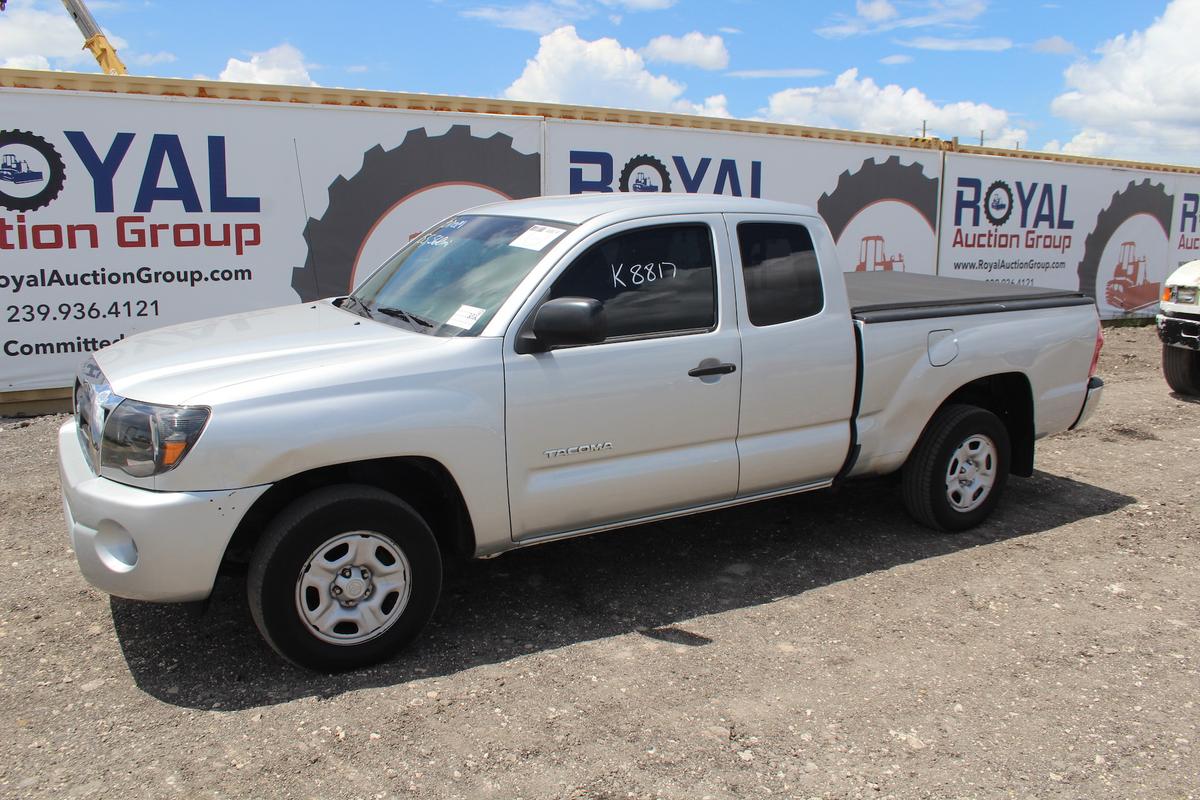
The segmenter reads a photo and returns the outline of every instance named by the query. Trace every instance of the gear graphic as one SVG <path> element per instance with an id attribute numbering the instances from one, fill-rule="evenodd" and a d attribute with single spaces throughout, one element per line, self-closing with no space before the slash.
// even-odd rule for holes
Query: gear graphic
<path id="1" fill-rule="evenodd" d="M 671 191 L 671 179 L 666 167 L 660 160 L 653 156 L 646 154 L 642 154 L 631 159 L 625 165 L 619 177 L 619 189 L 623 192 L 631 192 L 630 181 L 634 172 L 640 167 L 646 167 L 652 169 L 660 176 L 661 188 L 647 190 L 667 193 Z M 640 191 L 635 183 L 633 191 Z"/>
<path id="2" fill-rule="evenodd" d="M 51 143 L 44 138 L 30 132 L 15 130 L 0 131 L 0 149 L 10 145 L 18 144 L 26 146 L 38 152 L 47 162 L 49 174 L 46 178 L 46 185 L 36 194 L 26 197 L 13 196 L 0 189 L 0 206 L 13 211 L 32 211 L 47 205 L 59 195 L 65 183 L 65 164 L 61 156 Z"/>
<path id="3" fill-rule="evenodd" d="M 1012 190 L 1008 183 L 1002 180 L 996 180 L 989 185 L 983 196 L 983 208 L 986 219 L 994 226 L 998 227 L 1004 224 L 1011 217 L 1014 207 L 1014 199 Z M 990 201 L 996 191 L 1003 192 L 1006 198 L 1006 204 L 1002 213 L 994 214 Z"/>
<path id="4" fill-rule="evenodd" d="M 919 213 L 933 232 L 936 228 L 939 188 L 939 179 L 926 177 L 921 164 L 917 161 L 905 166 L 900 164 L 900 157 L 893 155 L 880 164 L 873 159 L 865 159 L 857 172 L 843 171 L 833 192 L 822 194 L 817 204 L 818 212 L 828 225 L 836 242 L 853 219 L 863 210 L 874 203 L 891 200 L 907 204 Z"/>
<path id="5" fill-rule="evenodd" d="M 304 266 L 293 269 L 291 285 L 304 302 L 349 292 L 357 253 L 375 225 L 405 198 L 423 189 L 443 183 L 468 183 L 487 187 L 513 200 L 541 195 L 541 158 L 538 153 L 524 154 L 514 149 L 512 137 L 499 132 L 487 138 L 472 136 L 469 125 L 454 125 L 443 135 L 430 137 L 424 128 L 409 130 L 402 143 L 389 151 L 378 145 L 365 152 L 361 170 L 350 178 L 339 176 L 328 186 L 329 207 L 320 219 L 309 218 L 303 233 L 309 248 Z"/>
<path id="6" fill-rule="evenodd" d="M 1165 237 L 1169 238 L 1174 205 L 1174 196 L 1167 193 L 1163 183 L 1152 184 L 1147 178 L 1139 182 L 1131 180 L 1125 189 L 1114 193 L 1108 207 L 1098 214 L 1096 224 L 1085 240 L 1084 254 L 1078 266 L 1079 291 L 1094 297 L 1098 296 L 1097 277 L 1102 256 L 1109 242 L 1121 225 L 1135 215 L 1146 214 L 1154 218 L 1161 226 Z"/>

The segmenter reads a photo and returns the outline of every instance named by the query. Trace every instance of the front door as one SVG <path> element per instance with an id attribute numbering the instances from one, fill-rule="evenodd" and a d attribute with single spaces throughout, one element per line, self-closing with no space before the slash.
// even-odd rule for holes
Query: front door
<path id="1" fill-rule="evenodd" d="M 732 287 L 731 255 L 722 218 L 718 214 L 659 218 L 615 225 L 587 239 L 564 258 L 564 266 L 555 269 L 541 300 L 571 296 L 595 298 L 604 304 L 609 336 L 602 344 L 556 348 L 544 353 L 520 354 L 514 349 L 515 333 L 531 320 L 537 306 L 529 307 L 505 339 L 506 442 L 513 538 L 521 539 L 593 527 L 734 498 L 738 479 L 737 434 L 741 363 Z"/>

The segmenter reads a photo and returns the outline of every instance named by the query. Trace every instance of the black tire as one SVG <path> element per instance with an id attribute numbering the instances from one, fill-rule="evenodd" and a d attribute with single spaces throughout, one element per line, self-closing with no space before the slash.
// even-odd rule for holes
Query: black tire
<path id="1" fill-rule="evenodd" d="M 1162 363 L 1164 375 L 1168 384 L 1173 391 L 1180 394 L 1192 396 L 1200 396 L 1200 351 L 1177 347 L 1164 344 L 1162 348 Z"/>
<path id="2" fill-rule="evenodd" d="M 30 132 L 15 130 L 0 131 L 0 148 L 15 144 L 21 144 L 38 152 L 47 161 L 49 174 L 46 185 L 37 193 L 28 197 L 18 197 L 7 194 L 0 187 L 0 206 L 13 211 L 32 211 L 47 205 L 59 195 L 65 183 L 65 164 L 60 154 L 46 139 Z"/>
<path id="3" fill-rule="evenodd" d="M 319 489 L 294 501 L 273 519 L 253 553 L 246 582 L 250 611 L 262 636 L 281 656 L 300 666 L 323 672 L 336 672 L 363 667 L 389 658 L 417 637 L 432 615 L 441 593 L 442 561 L 438 545 L 428 525 L 412 507 L 388 492 L 364 485 L 340 485 Z M 310 556 L 334 535 L 365 530 L 388 540 L 403 553 L 411 569 L 410 592 L 407 602 L 392 625 L 376 637 L 357 644 L 335 644 L 317 638 L 297 608 L 297 583 Z"/>
<path id="4" fill-rule="evenodd" d="M 877 202 L 892 200 L 908 204 L 924 218 L 933 233 L 936 227 L 939 192 L 939 179 L 926 177 L 921 163 L 915 161 L 907 166 L 901 165 L 899 156 L 892 156 L 881 164 L 872 159 L 866 159 L 857 172 L 843 171 L 833 192 L 822 194 L 817 203 L 817 210 L 830 229 L 835 241 L 839 241 L 846 227 L 861 211 Z"/>
<path id="5" fill-rule="evenodd" d="M 1130 218 L 1138 214 L 1146 214 L 1154 218 L 1162 226 L 1164 238 L 1169 238 L 1174 205 L 1174 196 L 1168 194 L 1163 184 L 1151 184 L 1149 177 L 1140 182 L 1131 181 L 1123 191 L 1114 193 L 1108 207 L 1099 213 L 1093 231 L 1086 236 L 1084 254 L 1078 266 L 1079 291 L 1097 299 L 1103 296 L 1096 284 L 1101 259 L 1109 242 L 1121 225 Z"/>
<path id="6" fill-rule="evenodd" d="M 329 206 L 322 218 L 308 220 L 303 234 L 309 248 L 304 267 L 293 269 L 291 284 L 304 303 L 349 292 L 357 254 L 372 229 L 398 202 L 417 191 L 442 183 L 466 182 L 488 187 L 513 200 L 540 195 L 541 159 L 539 153 L 523 154 L 514 149 L 512 138 L 499 132 L 487 138 L 473 137 L 468 125 L 454 125 L 444 135 L 429 137 L 424 127 L 408 131 L 402 143 L 389 151 L 378 145 L 365 152 L 360 171 L 348 179 L 340 175 L 328 186 Z"/>
<path id="7" fill-rule="evenodd" d="M 671 193 L 671 177 L 664 163 L 655 157 L 647 154 L 643 154 L 635 157 L 626 163 L 619 177 L 618 185 L 620 192 L 631 192 L 630 181 L 635 170 L 641 167 L 646 167 L 655 171 L 660 178 L 661 184 L 660 193 Z"/>
<path id="8" fill-rule="evenodd" d="M 990 411 L 972 405 L 952 404 L 943 407 L 931 419 L 902 469 L 902 496 L 907 511 L 917 522 L 936 530 L 953 532 L 968 529 L 980 523 L 992 512 L 1002 493 L 1008 477 L 1010 465 L 1010 441 L 1007 429 L 1001 420 Z M 994 478 L 991 486 L 978 506 L 966 511 L 956 509 L 949 500 L 946 477 L 957 448 L 976 435 L 988 436 L 994 446 Z"/>

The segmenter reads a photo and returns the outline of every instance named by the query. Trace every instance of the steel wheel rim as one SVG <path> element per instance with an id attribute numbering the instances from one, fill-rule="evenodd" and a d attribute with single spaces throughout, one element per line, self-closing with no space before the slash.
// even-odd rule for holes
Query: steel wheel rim
<path id="1" fill-rule="evenodd" d="M 376 532 L 354 531 L 332 537 L 316 548 L 305 561 L 296 580 L 295 603 L 297 611 L 312 635 L 324 642 L 344 646 L 358 645 L 381 636 L 402 616 L 411 596 L 411 567 L 402 549 L 388 538 Z"/>
<path id="2" fill-rule="evenodd" d="M 946 471 L 946 496 L 954 511 L 965 513 L 975 510 L 988 499 L 995 481 L 998 457 L 995 443 L 987 435 L 973 434 L 961 442 L 952 453 Z"/>

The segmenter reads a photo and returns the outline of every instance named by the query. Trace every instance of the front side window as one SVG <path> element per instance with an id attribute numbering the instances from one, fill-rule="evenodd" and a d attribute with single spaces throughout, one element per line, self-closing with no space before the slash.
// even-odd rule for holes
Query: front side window
<path id="1" fill-rule="evenodd" d="M 569 296 L 593 298 L 604 305 L 610 339 L 711 330 L 716 324 L 716 273 L 711 230 L 706 224 L 677 224 L 638 229 L 614 235 L 593 246 L 573 262 L 555 282 L 551 290 L 550 299 Z"/>
<path id="2" fill-rule="evenodd" d="M 344 307 L 382 321 L 437 336 L 477 336 L 523 278 L 529 273 L 551 246 L 575 226 L 562 222 L 507 216 L 459 215 L 417 237 L 353 292 Z"/>
<path id="3" fill-rule="evenodd" d="M 739 223 L 737 229 L 748 312 L 751 323 L 758 328 L 799 319 L 819 313 L 824 306 L 823 291 L 819 266 L 811 236 L 807 228 L 796 223 Z"/>

